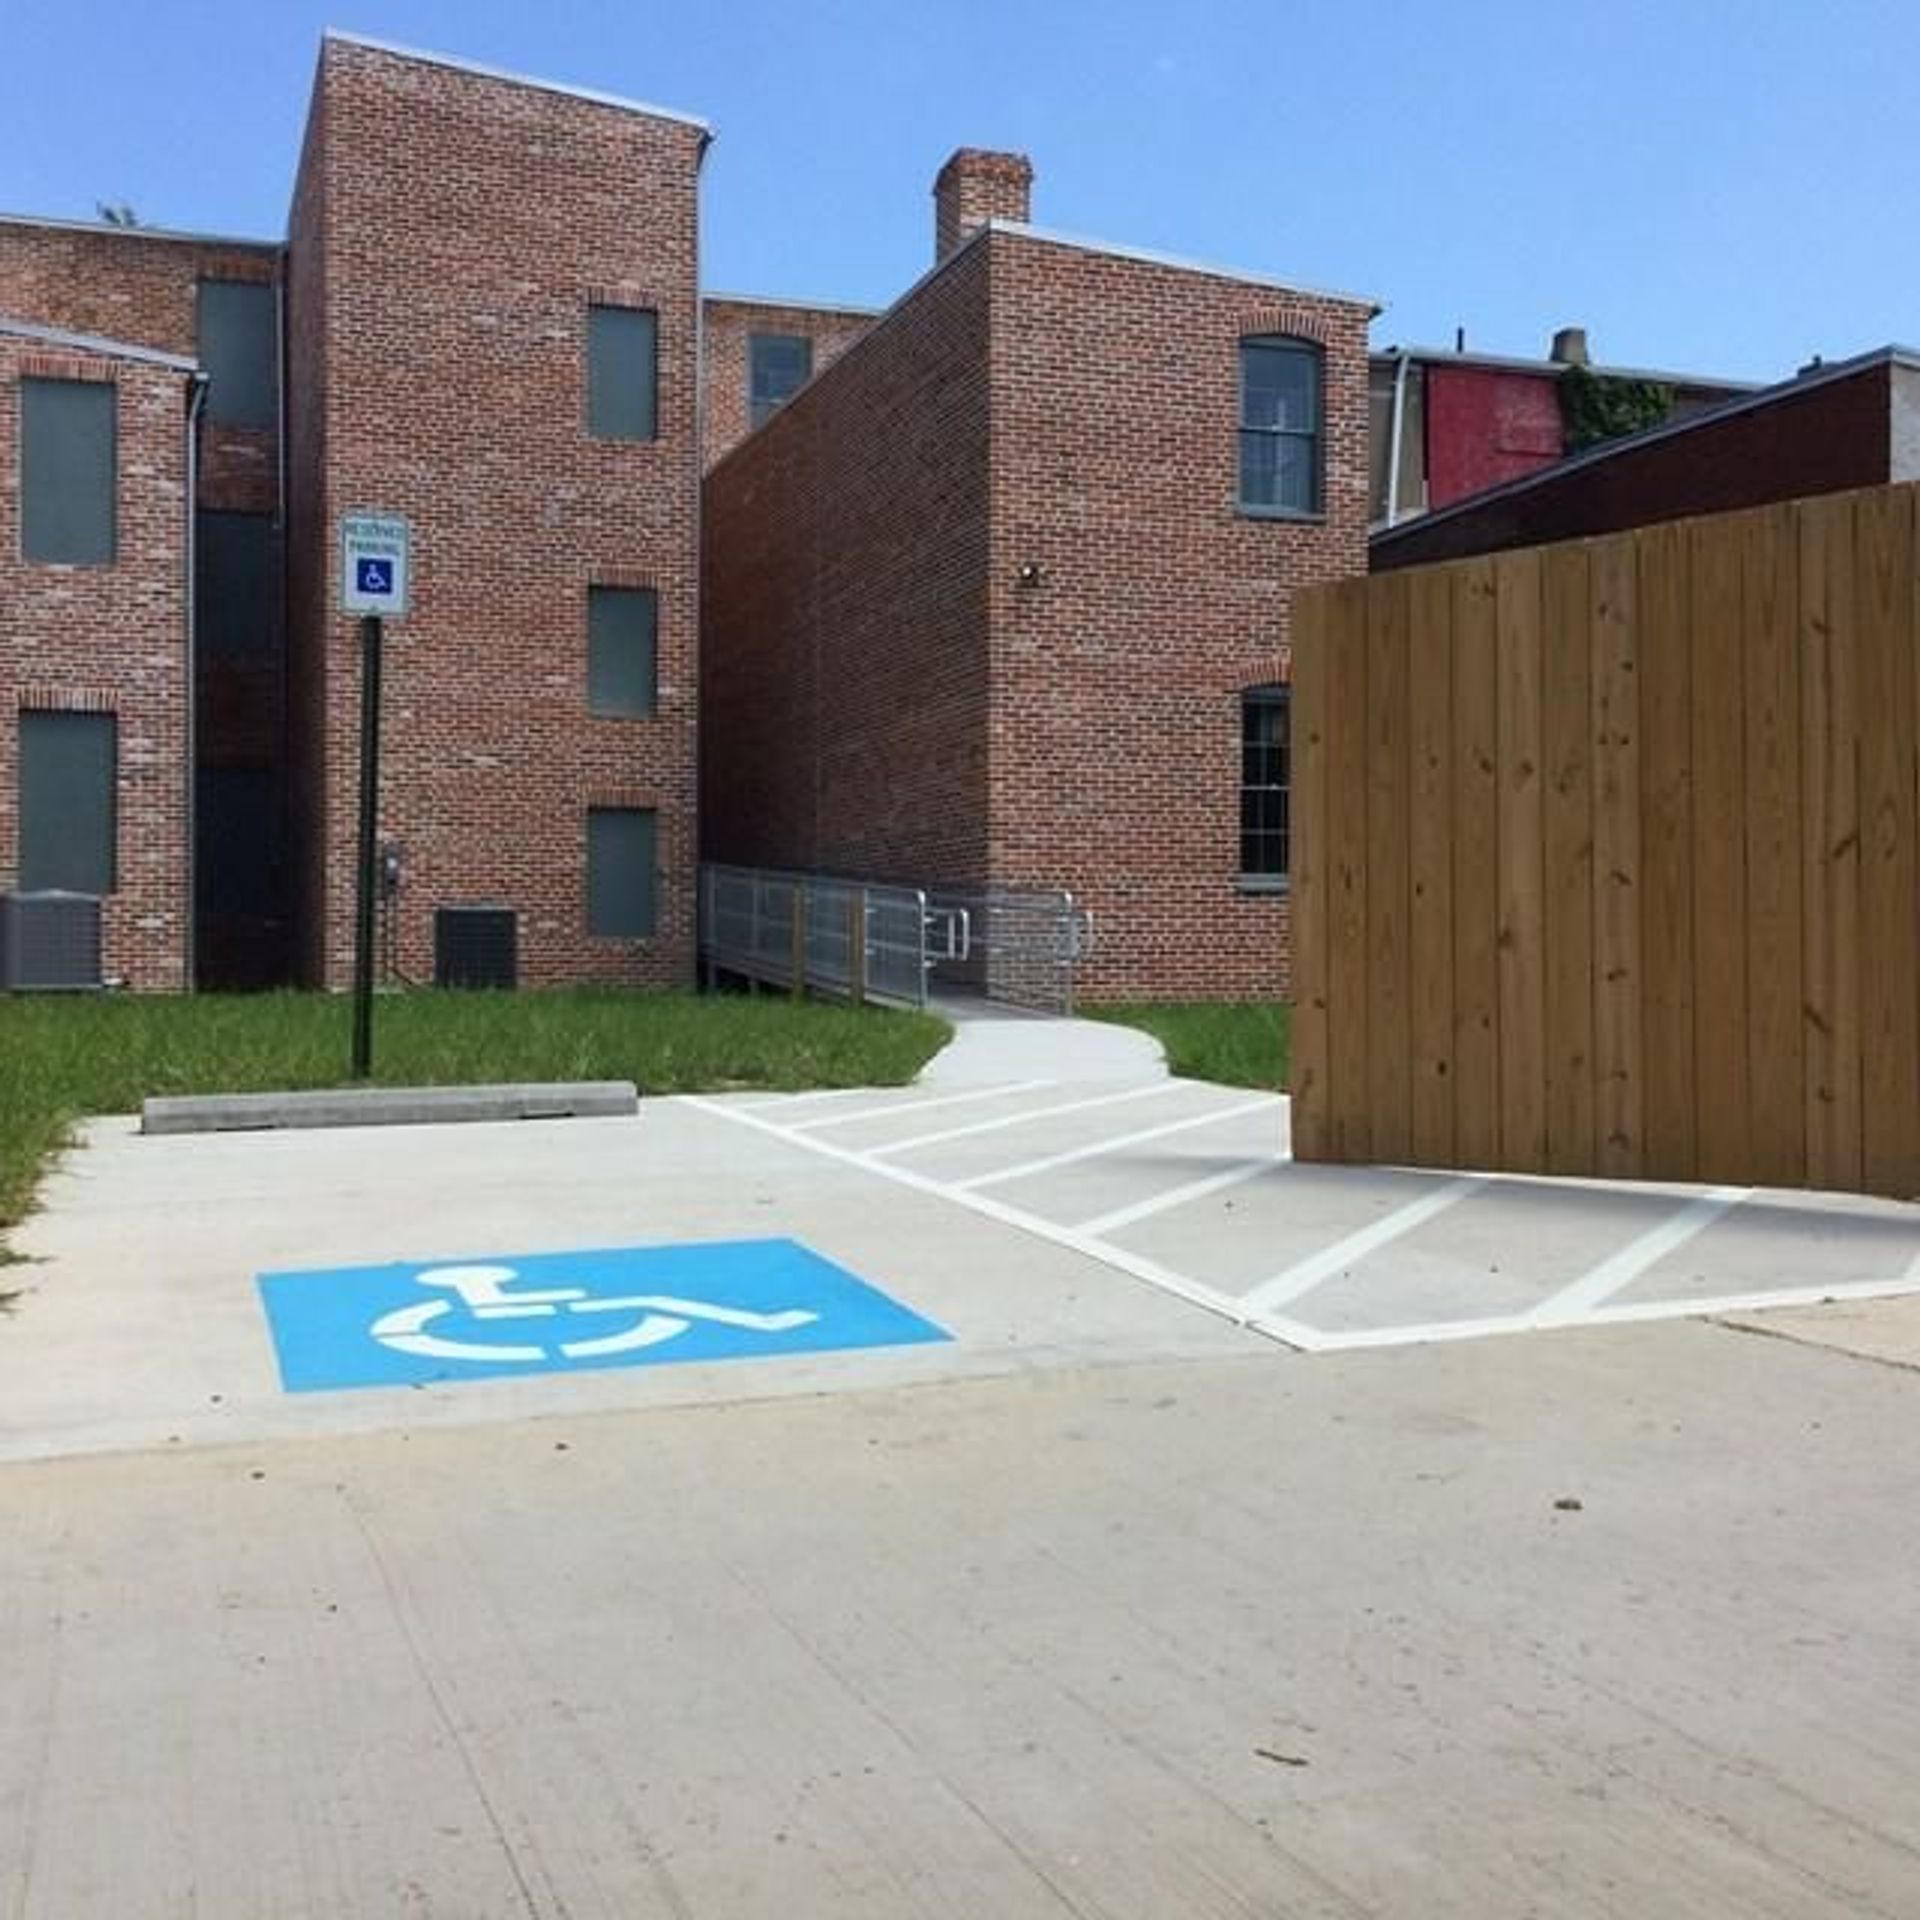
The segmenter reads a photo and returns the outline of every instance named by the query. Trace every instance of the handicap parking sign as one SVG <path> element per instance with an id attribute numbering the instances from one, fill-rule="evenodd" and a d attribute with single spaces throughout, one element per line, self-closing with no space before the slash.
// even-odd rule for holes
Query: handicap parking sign
<path id="1" fill-rule="evenodd" d="M 950 1335 L 794 1240 L 778 1239 L 504 1256 L 260 1274 L 258 1284 L 287 1392 L 682 1362 L 942 1341 Z"/>

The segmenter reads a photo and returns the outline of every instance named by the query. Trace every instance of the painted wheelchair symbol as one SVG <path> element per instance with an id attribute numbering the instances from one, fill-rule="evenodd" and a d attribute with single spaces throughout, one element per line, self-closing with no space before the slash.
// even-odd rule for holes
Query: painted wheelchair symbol
<path id="1" fill-rule="evenodd" d="M 504 1265 L 471 1265 L 430 1268 L 414 1276 L 419 1286 L 443 1289 L 458 1299 L 437 1298 L 395 1309 L 372 1322 L 371 1337 L 395 1352 L 432 1359 L 494 1363 L 505 1362 L 550 1363 L 555 1356 L 578 1360 L 615 1355 L 658 1345 L 687 1333 L 697 1321 L 774 1335 L 816 1322 L 818 1314 L 797 1309 L 767 1314 L 660 1294 L 597 1298 L 581 1288 L 532 1289 L 510 1294 L 504 1288 L 518 1277 L 516 1268 Z M 427 1329 L 462 1307 L 477 1321 L 557 1319 L 565 1315 L 636 1315 L 631 1324 L 615 1332 L 540 1344 L 455 1339 Z"/>

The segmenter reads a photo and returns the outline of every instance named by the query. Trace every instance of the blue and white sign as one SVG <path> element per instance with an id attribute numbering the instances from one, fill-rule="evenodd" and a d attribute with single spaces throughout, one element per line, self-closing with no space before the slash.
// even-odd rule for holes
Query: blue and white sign
<path id="1" fill-rule="evenodd" d="M 393 515 L 358 513 L 341 516 L 342 610 L 350 614 L 399 618 L 407 614 L 410 567 L 410 529 L 405 519 Z"/>
<path id="2" fill-rule="evenodd" d="M 295 1392 L 747 1357 L 942 1341 L 950 1335 L 796 1241 L 782 1239 L 588 1251 L 263 1274 L 257 1279 L 286 1391 Z"/>

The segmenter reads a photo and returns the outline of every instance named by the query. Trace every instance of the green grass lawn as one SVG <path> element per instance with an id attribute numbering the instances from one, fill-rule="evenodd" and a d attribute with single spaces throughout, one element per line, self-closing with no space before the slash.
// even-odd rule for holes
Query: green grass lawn
<path id="1" fill-rule="evenodd" d="M 1091 1007 L 1085 1010 L 1089 1016 L 1145 1029 L 1162 1042 L 1174 1074 L 1252 1088 L 1285 1089 L 1289 1065 L 1289 1006 L 1273 1002 L 1167 1003 Z"/>
<path id="2" fill-rule="evenodd" d="M 376 1079 L 386 1085 L 589 1079 L 630 1079 L 647 1093 L 905 1084 L 947 1038 L 946 1024 L 930 1016 L 779 998 L 580 990 L 517 994 L 419 992 L 379 999 L 376 1012 Z M 0 997 L 0 1229 L 20 1219 L 44 1162 L 82 1115 L 133 1112 L 147 1095 L 306 1089 L 341 1085 L 348 1079 L 351 1003 L 344 995 L 288 994 L 240 996 Z"/>

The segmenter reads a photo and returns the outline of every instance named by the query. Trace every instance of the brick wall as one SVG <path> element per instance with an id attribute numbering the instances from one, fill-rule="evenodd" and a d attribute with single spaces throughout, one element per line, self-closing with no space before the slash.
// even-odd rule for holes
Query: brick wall
<path id="1" fill-rule="evenodd" d="M 110 712 L 117 721 L 117 885 L 103 911 L 103 965 L 106 975 L 141 989 L 179 989 L 187 981 L 188 673 L 185 547 L 187 377 L 176 370 L 95 354 L 56 350 L 0 333 L 0 475 L 19 473 L 20 380 L 26 376 L 113 382 L 117 390 L 117 558 L 110 566 L 28 564 L 22 560 L 18 486 L 0 486 L 0 892 L 17 884 L 18 715 L 32 709 Z"/>
<path id="2" fill-rule="evenodd" d="M 1889 477 L 1889 368 L 1883 363 L 1714 419 L 1545 474 L 1511 493 L 1468 505 L 1443 518 L 1421 520 L 1375 542 L 1371 564 L 1380 571 L 1886 482 Z"/>
<path id="3" fill-rule="evenodd" d="M 811 341 L 813 372 L 819 374 L 872 325 L 875 314 L 848 309 L 811 307 L 766 301 L 709 297 L 702 302 L 703 355 L 702 376 L 704 387 L 702 428 L 706 466 L 711 467 L 749 432 L 748 336 L 758 333 L 798 335 Z"/>
<path id="4" fill-rule="evenodd" d="M 0 314 L 196 358 L 197 286 L 203 278 L 273 286 L 281 278 L 283 250 L 274 244 L 165 235 L 142 229 L 94 228 L 0 220 Z M 268 516 L 275 524 L 272 565 L 263 603 L 247 611 L 261 644 L 245 657 L 215 655 L 197 663 L 194 745 L 200 769 L 253 775 L 276 790 L 284 776 L 285 710 L 279 438 L 276 430 L 202 421 L 196 494 L 201 510 Z M 270 984 L 285 977 L 285 905 L 268 899 L 237 913 L 217 906 L 200 916 L 197 977 L 205 984 Z M 224 804 L 212 800 L 197 830 L 199 878 L 216 881 L 211 896 L 217 902 L 235 824 Z M 198 590 L 204 606 L 210 590 L 204 580 Z"/>
<path id="5" fill-rule="evenodd" d="M 709 857 L 925 883 L 1066 886 L 1095 910 L 1100 942 L 1084 991 L 1115 998 L 1277 994 L 1287 987 L 1286 900 L 1238 888 L 1241 690 L 1285 677 L 1288 606 L 1299 586 L 1364 570 L 1367 481 L 1366 306 L 1316 299 L 996 229 L 964 246 L 802 395 L 712 471 L 706 495 L 705 797 Z M 1237 512 L 1240 338 L 1269 331 L 1305 335 L 1325 348 L 1325 514 L 1307 522 L 1250 519 Z"/>
<path id="6" fill-rule="evenodd" d="M 141 230 L 60 226 L 0 219 L 0 315 L 194 358 L 197 353 L 196 288 L 201 278 L 272 284 L 279 276 L 281 251 L 278 245 L 160 235 Z M 208 424 L 203 433 L 198 499 L 203 508 L 272 513 L 278 502 L 277 437 L 270 431 Z"/>
<path id="7" fill-rule="evenodd" d="M 1283 994 L 1290 985 L 1286 896 L 1240 890 L 1240 692 L 1287 676 L 1289 604 L 1300 587 L 1364 571 L 1368 499 L 1366 305 L 1299 296 L 1220 276 L 998 232 L 991 236 L 994 299 L 992 868 L 1002 884 L 1066 886 L 1095 913 L 1098 945 L 1080 984 L 1086 998 L 1205 998 Z M 1238 510 L 1239 341 L 1246 334 L 1291 334 L 1321 343 L 1325 395 L 1324 514 L 1306 521 L 1249 518 Z M 1039 567 L 1037 584 L 1021 584 L 1021 568 Z"/>
<path id="8" fill-rule="evenodd" d="M 692 125 L 331 38 L 323 46 L 318 94 L 292 216 L 291 329 L 303 383 L 289 430 L 297 535 L 295 704 L 307 711 L 296 747 L 302 817 L 311 831 L 305 951 L 312 976 L 340 985 L 351 968 L 358 681 L 356 625 L 338 614 L 332 543 L 341 512 L 374 508 L 408 517 L 416 541 L 412 615 L 389 632 L 380 831 L 405 849 L 398 931 L 402 972 L 429 978 L 434 908 L 481 901 L 518 909 L 523 979 L 663 985 L 692 979 L 698 502 L 696 176 L 704 135 Z M 643 443 L 590 440 L 585 425 L 587 309 L 595 300 L 658 310 L 658 439 Z M 657 809 L 659 930 L 650 941 L 593 939 L 586 928 L 585 822 L 593 804 Z M 659 595 L 659 713 L 652 719 L 590 718 L 586 699 L 588 586 L 651 585 Z"/>
<path id="9" fill-rule="evenodd" d="M 875 879 L 975 881 L 985 878 L 988 481 L 988 254 L 980 247 L 957 257 L 711 471 L 706 488 L 702 713 L 704 854 L 714 860 L 859 873 Z"/>

